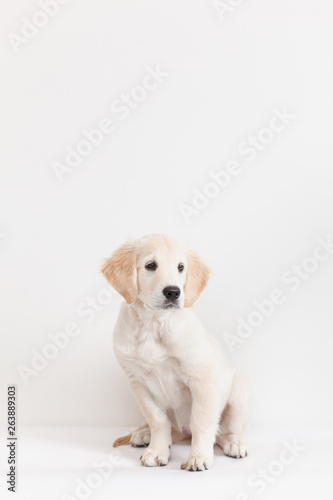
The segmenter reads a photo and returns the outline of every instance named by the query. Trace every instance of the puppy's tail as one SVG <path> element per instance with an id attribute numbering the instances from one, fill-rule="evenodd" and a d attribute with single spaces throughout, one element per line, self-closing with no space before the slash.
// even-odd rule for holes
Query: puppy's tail
<path id="1" fill-rule="evenodd" d="M 114 447 L 116 447 L 124 445 L 130 444 L 130 441 L 132 434 L 127 435 L 122 437 L 120 437 L 114 441 L 113 446 Z"/>
<path id="2" fill-rule="evenodd" d="M 116 447 L 129 444 L 133 433 L 120 437 L 114 441 L 113 446 L 114 447 Z M 132 432 L 136 432 L 144 429 L 149 427 L 148 424 L 146 424 L 141 427 L 137 429 L 134 431 Z"/>

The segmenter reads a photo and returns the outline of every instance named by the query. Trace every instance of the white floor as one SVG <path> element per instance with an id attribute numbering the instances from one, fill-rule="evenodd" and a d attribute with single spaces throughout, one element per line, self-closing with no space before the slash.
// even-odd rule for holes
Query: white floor
<path id="1" fill-rule="evenodd" d="M 224 456 L 220 449 L 216 448 L 213 468 L 208 471 L 194 473 L 180 470 L 180 463 L 188 455 L 189 442 L 173 445 L 171 459 L 167 467 L 147 468 L 140 465 L 139 459 L 142 449 L 125 446 L 113 449 L 112 444 L 115 438 L 127 433 L 129 429 L 119 428 L 39 428 L 20 428 L 18 439 L 18 469 L 17 492 L 15 496 L 7 491 L 3 472 L 7 473 L 5 442 L 6 435 L 1 435 L 1 473 L 0 498 L 14 498 L 18 500 L 67 500 L 91 498 L 95 500 L 162 499 L 198 498 L 217 500 L 247 500 L 260 499 L 285 500 L 333 498 L 333 429 L 253 429 L 249 434 L 250 452 L 248 457 L 238 460 Z M 95 468 L 104 461 L 102 469 L 105 477 Z M 297 445 L 294 452 L 286 451 L 293 443 Z M 266 479 L 259 478 L 259 474 L 264 474 Z"/>

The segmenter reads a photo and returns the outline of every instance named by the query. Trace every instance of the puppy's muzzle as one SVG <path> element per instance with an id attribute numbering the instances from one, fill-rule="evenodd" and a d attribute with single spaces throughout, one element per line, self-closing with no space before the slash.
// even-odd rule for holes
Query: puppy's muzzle
<path id="1" fill-rule="evenodd" d="M 180 296 L 180 294 L 181 292 L 179 287 L 173 286 L 168 286 L 164 288 L 162 292 L 165 297 L 169 302 L 174 303 L 177 301 Z"/>

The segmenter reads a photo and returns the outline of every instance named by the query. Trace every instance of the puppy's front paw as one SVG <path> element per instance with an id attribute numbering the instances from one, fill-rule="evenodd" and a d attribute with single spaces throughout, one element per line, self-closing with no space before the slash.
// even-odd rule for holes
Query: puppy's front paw
<path id="1" fill-rule="evenodd" d="M 189 457 L 182 463 L 181 468 L 181 469 L 191 471 L 202 471 L 211 468 L 213 461 L 213 456 L 205 455 L 206 456 L 201 456 L 189 455 Z"/>
<path id="2" fill-rule="evenodd" d="M 169 450 L 165 452 L 159 452 L 149 447 L 144 451 L 144 452 L 140 458 L 141 462 L 142 465 L 150 467 L 160 466 L 164 466 L 167 465 L 170 453 L 169 454 Z"/>

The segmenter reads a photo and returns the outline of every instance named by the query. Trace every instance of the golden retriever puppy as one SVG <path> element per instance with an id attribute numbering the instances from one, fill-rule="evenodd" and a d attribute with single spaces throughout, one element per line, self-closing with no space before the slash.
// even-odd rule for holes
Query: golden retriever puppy
<path id="1" fill-rule="evenodd" d="M 250 417 L 250 391 L 246 380 L 229 367 L 218 341 L 205 330 L 191 308 L 206 285 L 209 277 L 209 270 L 198 255 L 170 237 L 163 235 L 150 235 L 124 244 L 105 261 L 102 271 L 109 282 L 125 299 L 114 332 L 114 346 L 116 357 L 127 376 L 136 401 L 144 416 L 147 424 L 129 435 L 116 441 L 114 445 L 130 443 L 134 446 L 148 446 L 140 458 L 144 466 L 162 466 L 168 463 L 172 442 L 191 435 L 191 447 L 189 455 L 180 468 L 192 471 L 201 471 L 212 467 L 214 444 L 220 445 L 226 455 L 236 458 L 246 457 L 247 447 L 244 441 L 244 433 L 248 426 Z"/>

